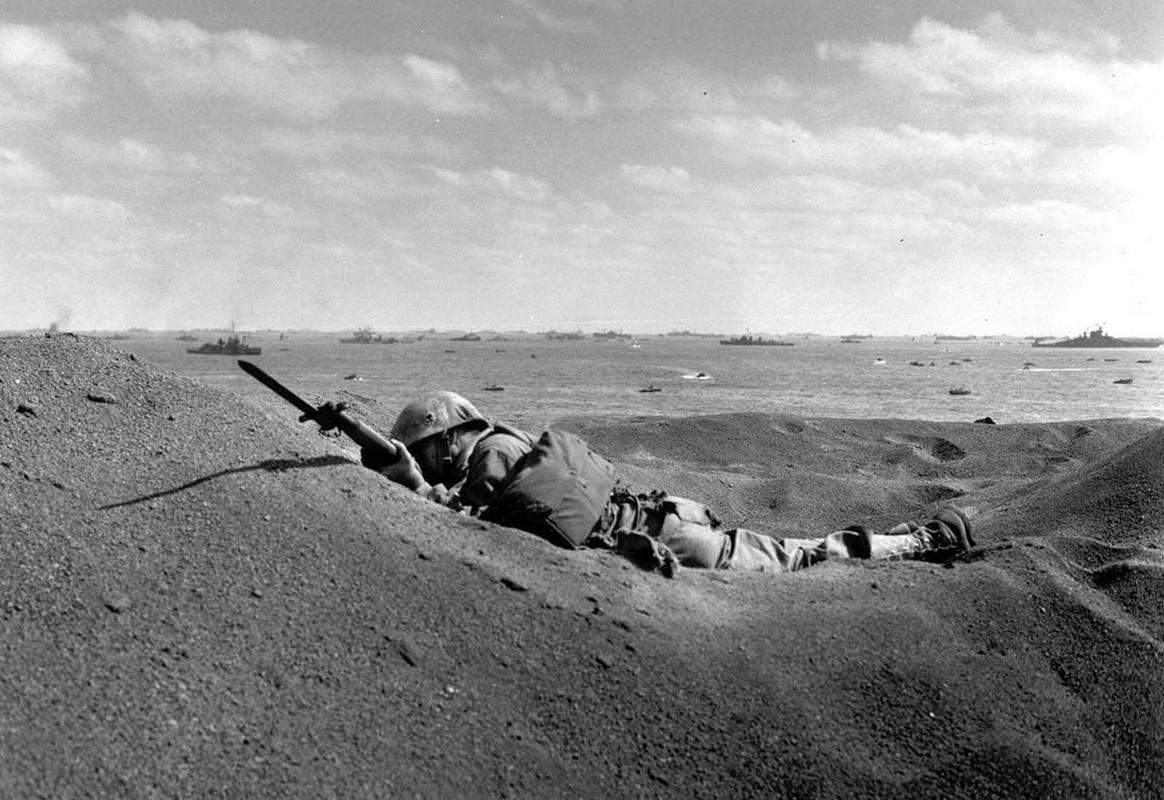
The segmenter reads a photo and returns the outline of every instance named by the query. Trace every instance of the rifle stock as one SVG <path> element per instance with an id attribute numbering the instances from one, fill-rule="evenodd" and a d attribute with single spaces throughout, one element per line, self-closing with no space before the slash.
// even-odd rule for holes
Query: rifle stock
<path id="1" fill-rule="evenodd" d="M 334 425 L 322 427 L 336 427 L 362 448 L 373 448 L 382 451 L 387 460 L 394 461 L 398 457 L 397 448 L 391 442 L 365 423 L 354 419 L 341 410 L 333 411 L 334 417 Z"/>
<path id="2" fill-rule="evenodd" d="M 345 412 L 342 404 L 325 403 L 317 407 L 313 406 L 253 363 L 239 359 L 238 364 L 247 373 L 282 397 L 301 411 L 300 421 L 316 421 L 323 430 L 338 429 L 361 447 L 380 451 L 383 460 L 388 462 L 395 461 L 400 455 L 396 446 L 367 424 L 353 418 Z"/>

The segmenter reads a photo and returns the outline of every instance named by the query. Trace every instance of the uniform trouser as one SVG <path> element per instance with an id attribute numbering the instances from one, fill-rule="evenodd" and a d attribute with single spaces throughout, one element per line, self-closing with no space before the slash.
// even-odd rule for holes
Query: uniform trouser
<path id="1" fill-rule="evenodd" d="M 924 549 L 922 540 L 915 534 L 893 535 L 872 535 L 862 530 L 840 530 L 817 539 L 773 538 L 767 535 L 740 528 L 723 531 L 706 528 L 700 531 L 692 530 L 678 531 L 659 540 L 677 555 L 682 565 L 751 571 L 795 571 L 832 559 L 904 559 L 919 555 Z M 712 559 L 717 539 L 721 539 L 718 554 Z"/>
<path id="2" fill-rule="evenodd" d="M 830 559 L 873 558 L 879 559 L 915 557 L 925 551 L 925 535 L 915 526 L 902 526 L 885 535 L 875 535 L 862 528 L 837 531 L 817 539 L 777 538 L 741 528 L 721 529 L 717 518 L 705 505 L 669 495 L 646 495 L 613 497 L 607 511 L 608 529 L 644 533 L 672 552 L 682 566 L 697 568 L 782 572 L 799 570 Z"/>

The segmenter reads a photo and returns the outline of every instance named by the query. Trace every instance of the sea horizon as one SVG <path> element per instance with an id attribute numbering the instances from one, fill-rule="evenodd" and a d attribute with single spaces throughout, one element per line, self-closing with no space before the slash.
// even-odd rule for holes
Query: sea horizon
<path id="1" fill-rule="evenodd" d="M 542 335 L 454 339 L 455 330 L 389 344 L 340 344 L 349 331 L 300 334 L 278 331 L 248 335 L 248 342 L 262 348 L 260 355 L 246 356 L 312 402 L 349 397 L 395 409 L 430 389 L 450 389 L 469 397 L 490 417 L 532 427 L 546 426 L 563 417 L 621 415 L 673 417 L 751 411 L 808 417 L 889 418 L 970 422 L 988 417 L 998 423 L 1069 421 L 1106 418 L 1164 418 L 1164 355 L 1159 348 L 1034 348 L 1026 337 L 869 337 L 847 342 L 833 335 L 794 339 L 791 347 L 723 346 L 711 335 L 549 339 Z M 238 369 L 236 356 L 188 354 L 201 340 L 179 341 L 168 332 L 133 335 L 108 342 L 147 362 L 248 396 L 269 397 L 271 392 Z"/>

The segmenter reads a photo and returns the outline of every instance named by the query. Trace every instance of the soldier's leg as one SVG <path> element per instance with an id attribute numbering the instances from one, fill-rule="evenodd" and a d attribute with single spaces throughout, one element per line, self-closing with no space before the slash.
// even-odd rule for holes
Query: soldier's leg
<path id="1" fill-rule="evenodd" d="M 856 526 L 816 539 L 785 538 L 780 540 L 742 529 L 727 531 L 732 547 L 725 566 L 732 569 L 790 571 L 803 569 L 830 559 L 927 560 L 944 560 L 966 551 L 973 545 L 970 521 L 962 510 L 951 505 L 938 511 L 931 520 L 920 526 L 912 522 L 898 524 L 885 534 L 875 534 L 866 526 Z"/>
<path id="2" fill-rule="evenodd" d="M 731 546 L 724 568 L 746 571 L 761 571 L 786 572 L 802 569 L 828 556 L 816 554 L 816 549 L 825 540 L 789 539 L 778 540 L 766 535 L 739 528 L 726 531 Z"/>
<path id="3" fill-rule="evenodd" d="M 666 518 L 656 534 L 657 539 L 675 553 L 682 565 L 696 568 L 729 569 L 745 571 L 784 572 L 801 570 L 827 560 L 883 558 L 913 558 L 925 550 L 922 538 L 915 534 L 892 535 L 874 535 L 867 529 L 859 527 L 834 532 L 817 539 L 776 538 L 739 527 L 724 531 L 704 524 L 684 521 L 671 515 Z"/>
<path id="4" fill-rule="evenodd" d="M 867 554 L 849 556 L 883 560 L 912 560 L 916 559 L 937 560 L 947 559 L 969 550 L 973 545 L 970 520 L 964 512 L 955 506 L 948 506 L 938 511 L 933 518 L 922 525 L 912 522 L 906 522 L 896 525 L 884 534 L 874 534 L 865 526 L 855 526 L 849 531 L 857 531 L 867 539 Z"/>
<path id="5" fill-rule="evenodd" d="M 717 569 L 727 567 L 731 554 L 731 542 L 725 532 L 702 522 L 686 521 L 673 514 L 667 514 L 660 521 L 659 527 L 651 534 L 675 555 L 681 565 L 692 568 Z"/>
<path id="6" fill-rule="evenodd" d="M 815 539 L 797 538 L 775 539 L 769 536 L 744 529 L 735 529 L 725 532 L 732 543 L 725 568 L 749 571 L 797 571 L 828 560 L 847 559 L 867 559 L 873 557 L 873 547 L 886 554 L 891 550 L 920 547 L 915 536 L 875 536 L 866 528 L 856 526 Z"/>

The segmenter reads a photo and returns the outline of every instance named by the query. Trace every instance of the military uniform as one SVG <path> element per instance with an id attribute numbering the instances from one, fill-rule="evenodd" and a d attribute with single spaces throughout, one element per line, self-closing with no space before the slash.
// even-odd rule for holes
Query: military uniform
<path id="1" fill-rule="evenodd" d="M 582 544 L 617 550 L 647 566 L 671 573 L 679 565 L 696 568 L 781 572 L 800 570 L 829 559 L 890 559 L 942 558 L 970 548 L 969 522 L 959 509 L 946 508 L 927 524 L 904 523 L 881 536 L 860 525 L 818 538 L 776 538 L 742 528 L 725 529 L 707 505 L 661 492 L 635 493 L 616 485 Z M 475 440 L 464 464 L 464 479 L 444 492 L 428 492 L 429 498 L 459 507 L 466 506 L 478 513 L 489 508 L 508 485 L 522 461 L 536 446 L 534 436 L 503 424 L 486 427 Z M 513 524 L 525 528 L 520 519 Z M 547 505 L 558 500 L 546 498 Z"/>

